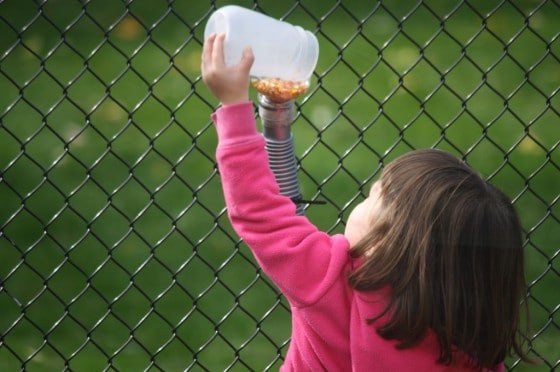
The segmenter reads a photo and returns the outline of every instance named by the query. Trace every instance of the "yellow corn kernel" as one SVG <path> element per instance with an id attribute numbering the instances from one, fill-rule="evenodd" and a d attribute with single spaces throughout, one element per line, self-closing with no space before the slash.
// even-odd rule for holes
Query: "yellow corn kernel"
<path id="1" fill-rule="evenodd" d="M 307 90 L 308 86 L 308 82 L 296 82 L 284 80 L 276 78 L 265 78 L 261 79 L 252 79 L 252 84 L 258 92 L 266 96 L 273 101 L 285 101 L 297 98 Z"/>

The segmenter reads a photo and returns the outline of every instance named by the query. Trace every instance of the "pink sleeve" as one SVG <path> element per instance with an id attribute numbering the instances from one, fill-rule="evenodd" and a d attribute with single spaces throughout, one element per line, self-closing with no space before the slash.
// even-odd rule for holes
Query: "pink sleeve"
<path id="1" fill-rule="evenodd" d="M 318 300 L 341 275 L 341 271 L 348 259 L 348 242 L 342 235 L 332 237 L 320 231 L 304 217 L 296 215 L 296 208 L 291 200 L 279 194 L 279 190 L 268 164 L 264 138 L 257 132 L 252 103 L 246 103 L 222 107 L 212 116 L 217 127 L 219 142 L 217 150 L 217 157 L 229 218 L 234 228 L 250 247 L 262 268 L 292 303 L 297 306 L 304 306 Z"/>
<path id="2" fill-rule="evenodd" d="M 505 367 L 504 363 L 501 363 L 496 367 L 495 372 L 505 372 Z"/>

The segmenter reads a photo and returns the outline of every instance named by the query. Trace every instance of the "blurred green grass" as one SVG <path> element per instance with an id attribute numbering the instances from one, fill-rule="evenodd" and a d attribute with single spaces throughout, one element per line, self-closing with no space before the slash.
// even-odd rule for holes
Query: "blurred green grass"
<path id="1" fill-rule="evenodd" d="M 135 1 L 127 5 L 107 0 L 84 3 L 61 0 L 43 3 L 40 16 L 34 2 L 9 0 L 0 3 L 0 165 L 0 223 L 1 333 L 0 368 L 6 371 L 24 366 L 34 370 L 111 368 L 129 370 L 160 368 L 165 370 L 206 369 L 262 370 L 269 365 L 278 367 L 277 353 L 285 351 L 290 325 L 285 302 L 258 270 L 247 248 L 238 241 L 227 220 L 213 156 L 216 141 L 209 117 L 216 104 L 200 80 L 199 63 L 203 26 L 212 6 L 206 2 Z M 557 312 L 559 221 L 560 160 L 558 34 L 559 9 L 552 2 L 517 4 L 475 1 L 459 6 L 456 2 L 435 1 L 376 4 L 303 1 L 299 4 L 259 1 L 260 10 L 317 32 L 322 51 L 309 94 L 298 101 L 299 115 L 293 127 L 301 169 L 300 178 L 304 195 L 328 200 L 328 205 L 308 208 L 307 214 L 320 228 L 341 233 L 346 215 L 384 164 L 410 149 L 433 146 L 455 152 L 514 199 L 527 235 L 527 273 L 535 339 L 534 354 L 552 365 L 560 360 Z M 514 370 L 548 370 L 546 363 L 538 367 L 521 364 Z M 237 1 L 239 5 L 254 6 L 250 1 Z"/>

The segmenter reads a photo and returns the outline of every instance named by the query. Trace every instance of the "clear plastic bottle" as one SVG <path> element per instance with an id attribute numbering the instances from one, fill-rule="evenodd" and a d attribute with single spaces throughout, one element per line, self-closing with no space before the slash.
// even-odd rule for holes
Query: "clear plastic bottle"
<path id="1" fill-rule="evenodd" d="M 204 37 L 206 38 L 213 33 L 225 33 L 224 57 L 227 65 L 234 65 L 240 61 L 243 48 L 250 45 L 256 58 L 251 70 L 252 82 L 257 90 L 274 101 L 284 101 L 295 98 L 303 93 L 308 88 L 310 78 L 318 60 L 319 48 L 318 41 L 314 34 L 300 27 L 273 18 L 249 9 L 233 5 L 229 5 L 218 9 L 212 14 L 205 27 Z"/>

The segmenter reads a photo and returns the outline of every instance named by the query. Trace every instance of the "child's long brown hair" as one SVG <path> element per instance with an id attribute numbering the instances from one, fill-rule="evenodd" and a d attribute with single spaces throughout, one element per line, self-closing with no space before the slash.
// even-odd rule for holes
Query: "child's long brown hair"
<path id="1" fill-rule="evenodd" d="M 440 363 L 449 364 L 453 362 L 453 351 L 456 347 L 468 354 L 479 368 L 490 368 L 502 362 L 511 351 L 526 359 L 517 337 L 520 320 L 520 303 L 525 293 L 524 264 L 520 223 L 510 200 L 501 192 L 487 183 L 463 162 L 446 152 L 435 150 L 417 150 L 409 153 L 395 160 L 384 169 L 381 180 L 382 211 L 373 223 L 371 232 L 350 250 L 352 257 L 365 256 L 364 264 L 350 275 L 350 284 L 358 290 L 368 291 L 391 287 L 391 297 L 384 313 L 368 321 L 372 322 L 387 314 L 388 321 L 376 330 L 383 338 L 399 340 L 397 348 L 407 348 L 419 343 L 429 329 L 434 330 L 440 345 Z"/>

